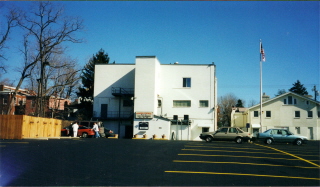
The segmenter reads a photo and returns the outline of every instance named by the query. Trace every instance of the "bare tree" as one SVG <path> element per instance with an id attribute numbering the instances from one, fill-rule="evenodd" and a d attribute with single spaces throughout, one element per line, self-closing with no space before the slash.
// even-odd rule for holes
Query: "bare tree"
<path id="1" fill-rule="evenodd" d="M 231 122 L 231 115 L 232 109 L 237 103 L 238 99 L 234 94 L 230 93 L 223 96 L 222 95 L 219 99 L 218 97 L 218 109 L 219 107 L 218 114 L 218 124 L 221 126 L 230 126 Z"/>
<path id="2" fill-rule="evenodd" d="M 9 35 L 12 29 L 12 28 L 17 26 L 17 21 L 19 20 L 20 16 L 19 10 L 15 8 L 11 8 L 8 13 L 8 14 L 4 16 L 4 23 L 6 24 L 1 24 L 0 27 L 2 28 L 0 31 L 0 72 L 6 72 L 6 67 L 2 60 L 6 60 L 6 59 L 4 55 L 4 49 L 7 48 L 6 42 L 9 40 Z"/>
<path id="3" fill-rule="evenodd" d="M 51 56 L 58 54 L 63 54 L 66 48 L 61 45 L 66 42 L 79 43 L 83 41 L 81 39 L 77 39 L 74 35 L 77 31 L 83 29 L 82 21 L 78 18 L 74 18 L 63 16 L 63 8 L 56 6 L 51 2 L 46 2 L 40 1 L 35 3 L 35 7 L 31 8 L 29 13 L 24 13 L 24 16 L 19 20 L 18 25 L 25 30 L 27 34 L 26 36 L 27 46 L 29 46 L 30 52 L 26 52 L 29 50 L 24 50 L 28 59 L 25 61 L 25 65 L 23 68 L 21 77 L 16 90 L 20 88 L 23 80 L 31 75 L 30 72 L 36 73 L 38 72 L 32 71 L 37 65 L 40 67 L 40 74 L 38 74 L 39 80 L 38 98 L 37 112 L 38 116 L 45 116 L 44 98 L 48 92 L 46 89 L 47 85 L 45 79 L 47 66 L 51 66 L 50 63 Z"/>
<path id="4" fill-rule="evenodd" d="M 256 102 L 258 101 L 251 99 L 253 100 L 249 100 L 248 107 L 251 107 L 258 104 L 260 102 Z"/>

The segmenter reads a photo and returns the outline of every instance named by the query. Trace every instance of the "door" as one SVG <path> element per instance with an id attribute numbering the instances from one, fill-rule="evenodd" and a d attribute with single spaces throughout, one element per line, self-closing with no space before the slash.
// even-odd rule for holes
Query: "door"
<path id="1" fill-rule="evenodd" d="M 226 140 L 227 138 L 228 128 L 222 128 L 216 133 L 215 133 L 213 138 L 217 140 Z"/>
<path id="2" fill-rule="evenodd" d="M 106 119 L 107 117 L 108 108 L 108 104 L 101 104 L 101 117 L 102 119 Z"/>
<path id="3" fill-rule="evenodd" d="M 226 139 L 231 140 L 233 140 L 237 137 L 238 133 L 237 129 L 232 127 L 231 128 L 230 127 L 226 136 Z"/>
<path id="4" fill-rule="evenodd" d="M 314 139 L 313 134 L 313 127 L 308 127 L 309 131 L 309 135 L 311 141 L 312 140 Z"/>

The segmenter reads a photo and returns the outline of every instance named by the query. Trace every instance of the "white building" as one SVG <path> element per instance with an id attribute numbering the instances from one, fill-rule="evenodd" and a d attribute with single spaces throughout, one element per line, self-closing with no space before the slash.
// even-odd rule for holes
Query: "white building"
<path id="1" fill-rule="evenodd" d="M 311 140 L 320 140 L 320 130 L 319 126 L 320 118 L 320 103 L 310 98 L 297 94 L 289 92 L 268 100 L 262 103 L 262 115 L 261 126 L 260 123 L 260 104 L 256 105 L 244 110 L 237 112 L 236 110 L 232 110 L 231 121 L 232 126 L 246 128 L 246 124 L 250 124 L 249 132 L 255 133 L 264 131 L 271 128 L 283 128 L 287 129 L 293 133 L 302 135 L 307 137 Z"/>
<path id="2" fill-rule="evenodd" d="M 132 138 L 134 134 L 140 137 L 145 134 L 148 138 L 152 138 L 155 134 L 158 138 L 165 134 L 167 139 L 188 140 L 199 140 L 200 133 L 204 131 L 212 131 L 216 129 L 217 82 L 216 75 L 216 68 L 214 64 L 161 64 L 155 56 L 138 56 L 136 60 L 135 64 L 104 64 L 95 66 L 94 101 L 94 116 L 100 120 L 104 121 L 106 128 L 111 129 L 118 133 L 120 138 Z"/>

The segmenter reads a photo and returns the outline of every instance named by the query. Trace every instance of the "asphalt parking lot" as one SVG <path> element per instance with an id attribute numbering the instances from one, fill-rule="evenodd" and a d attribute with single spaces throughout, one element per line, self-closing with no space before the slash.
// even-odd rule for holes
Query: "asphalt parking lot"
<path id="1" fill-rule="evenodd" d="M 298 146 L 290 144 L 277 144 L 267 145 L 260 142 L 237 144 L 233 142 L 211 142 L 151 140 L 109 139 L 84 139 L 36 140 L 0 140 L 0 186 L 7 186 L 320 186 L 320 180 L 319 141 L 310 142 L 306 145 Z"/>

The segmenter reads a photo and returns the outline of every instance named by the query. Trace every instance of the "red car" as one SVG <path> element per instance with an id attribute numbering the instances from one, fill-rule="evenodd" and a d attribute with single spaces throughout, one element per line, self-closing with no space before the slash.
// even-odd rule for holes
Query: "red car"
<path id="1" fill-rule="evenodd" d="M 87 126 L 79 125 L 77 136 L 79 137 L 88 138 L 86 137 L 91 136 L 95 135 L 95 131 L 88 127 Z M 72 136 L 73 138 L 73 130 L 71 125 L 62 129 L 61 130 L 61 135 L 64 136 Z"/>

